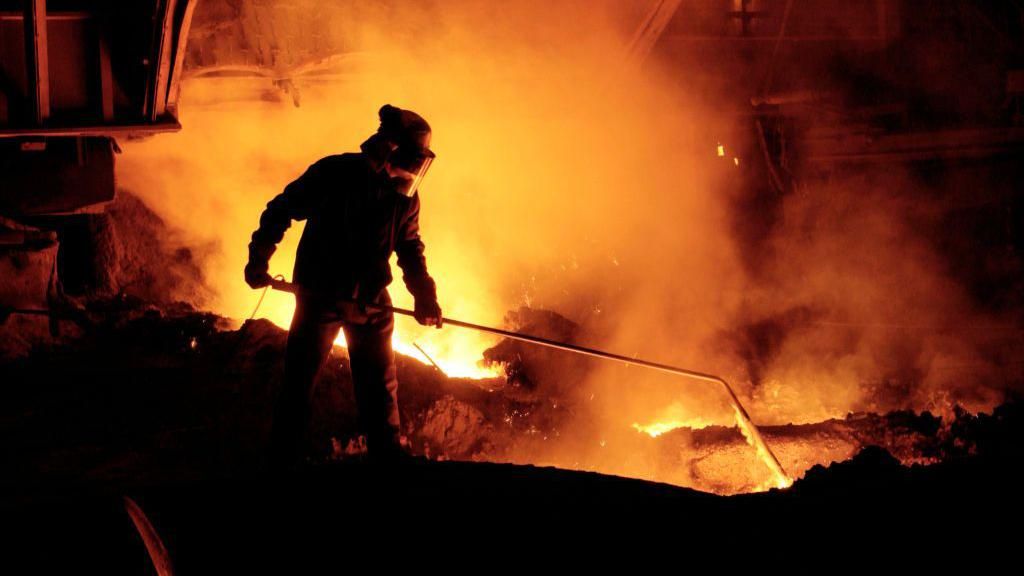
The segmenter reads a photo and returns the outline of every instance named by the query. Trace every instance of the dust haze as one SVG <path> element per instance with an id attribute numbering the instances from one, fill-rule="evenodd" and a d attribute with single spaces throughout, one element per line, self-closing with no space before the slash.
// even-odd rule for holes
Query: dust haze
<path id="1" fill-rule="evenodd" d="M 418 112 L 433 125 L 436 161 L 422 190 L 421 224 L 428 260 L 446 316 L 484 324 L 500 325 L 507 311 L 526 306 L 555 311 L 581 325 L 579 344 L 725 376 L 732 380 L 758 423 L 812 422 L 860 410 L 905 409 L 947 411 L 956 403 L 978 411 L 999 403 L 1021 367 L 1008 361 L 1019 340 L 1014 329 L 1019 315 L 985 311 L 950 277 L 933 243 L 920 235 L 916 224 L 933 216 L 909 199 L 918 183 L 913 176 L 895 172 L 883 179 L 838 178 L 826 184 L 806 184 L 780 202 L 780 216 L 756 246 L 760 266 L 752 272 L 731 186 L 756 158 L 732 156 L 743 147 L 729 139 L 737 120 L 713 105 L 717 95 L 681 89 L 678 77 L 707 78 L 713 68 L 685 71 L 623 65 L 625 47 L 644 14 L 640 4 L 607 0 L 598 2 L 421 2 L 418 8 L 317 6 L 315 16 L 283 19 L 278 32 L 300 44 L 317 24 L 319 34 L 341 34 L 356 50 L 346 71 L 332 79 L 297 79 L 298 107 L 290 93 L 258 98 L 254 80 L 225 78 L 186 79 L 181 99 L 182 132 L 124 144 L 118 163 L 118 184 L 140 196 L 150 207 L 201 245 L 219 247 L 206 263 L 216 313 L 246 319 L 259 296 L 242 282 L 248 239 L 265 204 L 306 167 L 325 155 L 353 151 L 377 126 L 376 110 L 386 102 Z M 720 390 L 699 383 L 595 361 L 581 380 L 566 387 L 576 418 L 565 426 L 561 442 L 533 455 L 542 462 L 569 452 L 584 460 L 600 450 L 608 436 L 636 434 L 633 423 L 732 424 L 732 413 Z M 492 338 L 451 328 L 436 332 L 399 319 L 396 340 L 422 344 L 450 373 L 471 375 Z M 302 223 L 295 223 L 271 262 L 271 272 L 289 275 Z M 271 293 L 260 314 L 286 326 L 292 306 L 288 296 Z M 398 306 L 412 303 L 399 280 L 390 288 Z"/>

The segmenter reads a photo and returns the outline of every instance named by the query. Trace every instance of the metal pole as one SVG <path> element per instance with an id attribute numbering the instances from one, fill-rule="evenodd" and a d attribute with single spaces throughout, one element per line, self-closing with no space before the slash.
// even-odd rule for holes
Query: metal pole
<path id="1" fill-rule="evenodd" d="M 749 426 L 753 442 L 757 450 L 764 453 L 769 459 L 767 463 L 774 473 L 789 481 L 789 478 L 775 454 L 764 441 L 757 427 L 750 418 L 748 413 L 727 381 L 718 376 L 599 350 L 525 334 L 453 319 L 445 318 L 443 324 L 461 327 L 539 345 L 588 356 L 621 362 L 690 378 L 719 384 L 723 386 L 738 414 Z M 410 310 L 391 306 L 356 302 L 367 309 L 386 311 L 414 318 L 414 312 Z M 298 286 L 292 283 L 275 279 L 271 284 L 274 289 L 292 293 L 298 293 Z"/>
<path id="2" fill-rule="evenodd" d="M 417 343 L 413 341 L 412 345 L 432 364 L 434 368 L 438 370 L 442 374 L 447 375 L 444 371 L 424 349 Z"/>

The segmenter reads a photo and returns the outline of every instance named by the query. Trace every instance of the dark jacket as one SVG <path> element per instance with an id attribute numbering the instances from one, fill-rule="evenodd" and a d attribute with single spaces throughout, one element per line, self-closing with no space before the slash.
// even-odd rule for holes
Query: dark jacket
<path id="1" fill-rule="evenodd" d="M 307 220 L 296 257 L 292 281 L 306 289 L 318 293 L 368 300 L 375 299 L 392 281 L 389 258 L 395 251 L 407 287 L 417 300 L 436 300 L 435 284 L 427 270 L 418 222 L 420 203 L 418 193 L 410 198 L 390 190 L 385 174 L 374 172 L 363 154 L 349 153 L 325 157 L 311 166 L 268 204 L 250 244 L 250 263 L 265 267 L 292 220 Z"/>

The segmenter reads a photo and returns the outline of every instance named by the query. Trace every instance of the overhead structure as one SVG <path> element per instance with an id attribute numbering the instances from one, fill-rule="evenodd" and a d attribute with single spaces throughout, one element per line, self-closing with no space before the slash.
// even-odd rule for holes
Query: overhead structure
<path id="1" fill-rule="evenodd" d="M 106 135 L 177 130 L 176 110 L 177 98 L 184 63 L 186 40 L 196 0 L 161 0 L 125 3 L 108 0 L 50 2 L 46 0 L 0 0 L 0 34 L 5 40 L 0 47 L 0 137 Z"/>
<path id="2" fill-rule="evenodd" d="M 20 278 L 0 293 L 0 306 L 15 308 L 50 308 L 56 292 L 71 286 L 57 264 L 67 261 L 88 261 L 78 250 L 88 251 L 100 243 L 91 231 L 102 230 L 103 207 L 115 198 L 114 159 L 118 149 L 115 137 L 138 137 L 179 129 L 177 106 L 190 24 L 197 0 L 0 0 L 0 272 Z M 75 250 L 75 257 L 58 258 L 60 250 Z"/>
<path id="3" fill-rule="evenodd" d="M 94 207 L 114 198 L 113 166 L 116 136 L 136 136 L 180 129 L 175 112 L 184 62 L 186 39 L 196 0 L 157 0 L 153 2 L 78 1 L 0 0 L 0 105 L 0 186 L 0 214 L 11 218 L 73 212 Z"/>

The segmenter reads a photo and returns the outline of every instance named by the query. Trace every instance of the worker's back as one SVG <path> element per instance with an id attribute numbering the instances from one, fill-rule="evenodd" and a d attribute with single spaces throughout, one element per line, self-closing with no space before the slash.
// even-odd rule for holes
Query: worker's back
<path id="1" fill-rule="evenodd" d="M 375 172 L 362 154 L 350 153 L 327 157 L 317 162 L 287 187 L 283 193 L 270 202 L 261 222 L 261 229 L 268 232 L 268 240 L 279 240 L 273 233 L 287 228 L 291 220 L 306 220 L 306 226 L 297 251 L 293 279 L 302 287 L 322 293 L 354 297 L 373 298 L 392 281 L 389 258 L 397 243 L 409 237 L 410 220 L 418 214 L 419 198 L 395 194 L 389 189 L 387 179 Z"/>

